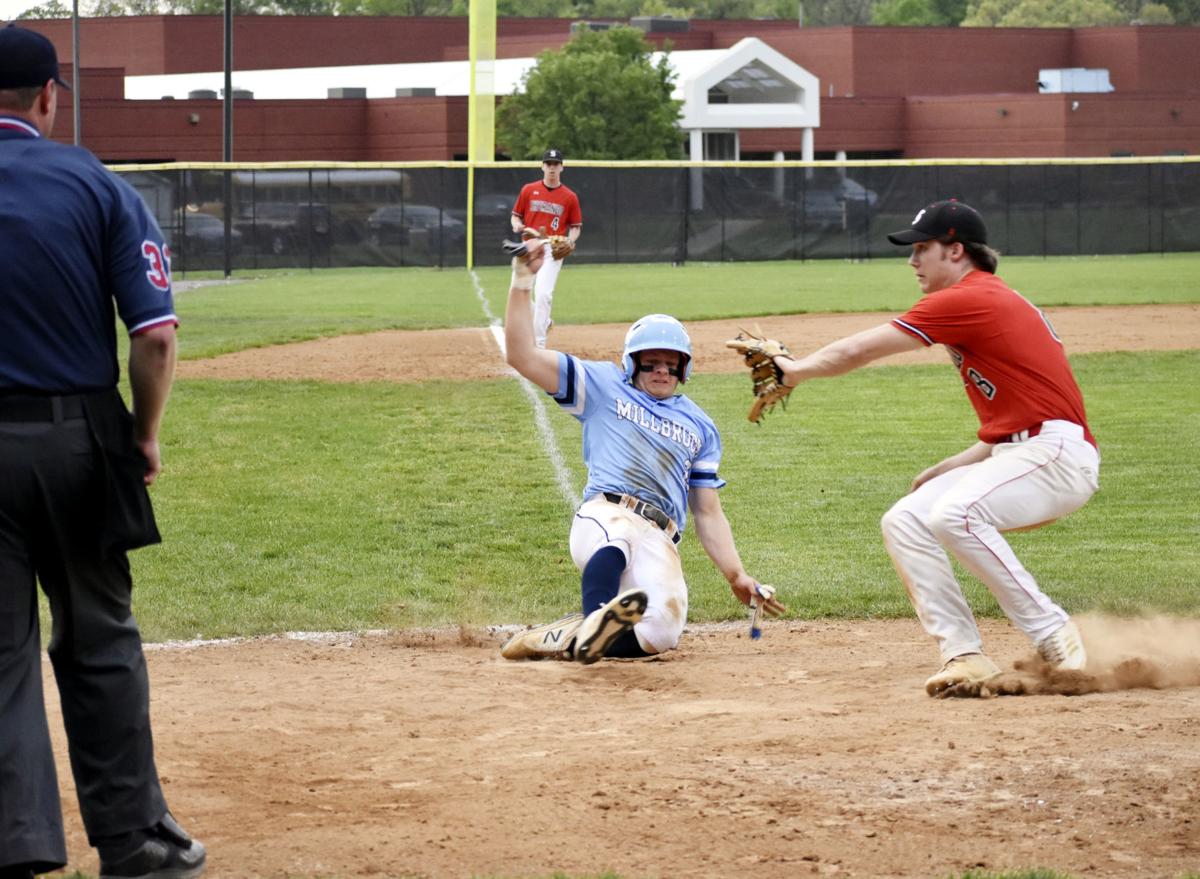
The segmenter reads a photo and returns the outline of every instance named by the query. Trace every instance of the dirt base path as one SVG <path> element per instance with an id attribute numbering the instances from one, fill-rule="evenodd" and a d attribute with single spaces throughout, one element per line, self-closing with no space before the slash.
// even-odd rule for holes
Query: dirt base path
<path id="1" fill-rule="evenodd" d="M 389 331 L 331 338 L 237 352 L 206 360 L 181 361 L 178 376 L 243 379 L 311 379 L 329 381 L 425 381 L 431 378 L 470 380 L 497 376 L 506 372 L 490 330 L 477 328 L 429 331 Z M 1071 354 L 1116 350 L 1163 350 L 1200 349 L 1200 305 L 1118 307 L 1079 307 L 1048 309 L 1047 313 Z M 776 315 L 756 320 L 766 332 L 785 341 L 794 352 L 807 352 L 842 336 L 887 322 L 894 313 Z M 742 327 L 755 324 L 755 320 L 688 322 L 698 372 L 734 372 L 743 368 L 740 360 L 723 344 Z M 618 360 L 627 324 L 554 326 L 549 346 L 589 359 Z M 947 363 L 947 357 L 941 346 L 884 359 L 878 363 Z"/>
<path id="2" fill-rule="evenodd" d="M 1008 687 L 1042 696 L 936 701 L 921 688 L 937 654 L 915 620 L 772 624 L 758 643 L 747 639 L 744 626 L 690 627 L 678 651 L 656 660 L 597 664 L 513 663 L 499 659 L 500 632 L 416 632 L 311 641 L 276 639 L 150 651 L 156 745 L 168 799 L 179 818 L 210 846 L 210 877 L 547 877 L 557 870 L 580 878 L 613 869 L 624 877 L 937 877 L 968 870 L 1046 867 L 1088 877 L 1173 877 L 1200 869 L 1200 625 L 1162 620 L 1136 624 L 1081 620 L 1097 674 L 1065 681 L 1010 674 Z M 262 349 L 180 364 L 180 376 L 413 381 L 453 371 L 467 379 L 503 373 L 494 342 L 487 330 L 378 333 Z M 1200 306 L 1051 309 L 1051 317 L 1072 351 L 1200 348 Z M 764 317 L 763 328 L 802 352 L 889 318 L 890 314 Z M 615 359 L 625 326 L 556 327 L 551 344 L 589 358 Z M 723 345 L 742 321 L 690 324 L 700 370 L 731 371 L 741 367 Z M 67 811 L 72 868 L 98 872 L 75 809 L 60 719 L 52 716 Z M 1030 646 L 1004 621 L 983 621 L 984 641 L 1002 666 L 1028 655 Z M 945 363 L 939 349 L 896 359 Z"/>
<path id="3" fill-rule="evenodd" d="M 1200 867 L 1200 622 L 1153 621 L 1134 627 L 1084 617 L 1083 631 L 1109 649 L 1093 651 L 1102 675 L 1083 679 L 1101 689 L 1140 682 L 1191 686 L 1016 698 L 933 700 L 921 688 L 937 654 L 915 620 L 769 624 L 761 641 L 749 641 L 743 625 L 691 627 L 676 652 L 654 661 L 605 661 L 589 668 L 560 662 L 514 663 L 498 657 L 502 633 L 449 631 L 346 637 L 319 643 L 279 639 L 150 651 L 156 747 L 169 803 L 210 850 L 210 877 L 548 877 L 558 870 L 576 878 L 613 870 L 625 877 L 939 877 L 977 867 L 995 870 L 1041 866 L 1088 877 L 1174 877 Z M 984 641 L 1001 665 L 1030 654 L 1028 643 L 1005 622 L 984 621 Z M 66 777 L 72 867 L 96 874 L 97 863 L 84 838 Z M 1159 673 L 1112 674 L 1124 649 L 1156 653 Z M 60 766 L 67 766 L 62 734 L 56 732 Z"/>

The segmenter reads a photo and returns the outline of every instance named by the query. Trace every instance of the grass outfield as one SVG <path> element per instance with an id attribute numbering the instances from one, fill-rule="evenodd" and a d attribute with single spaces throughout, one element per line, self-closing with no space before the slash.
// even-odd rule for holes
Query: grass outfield
<path id="1" fill-rule="evenodd" d="M 578 576 L 566 550 L 570 513 L 532 423 L 529 401 L 511 378 L 486 382 L 426 384 L 182 381 L 176 384 L 162 438 L 168 470 L 153 491 L 165 543 L 133 553 L 138 617 L 149 640 L 315 630 L 526 622 L 554 618 L 578 603 Z M 742 375 L 698 375 L 688 392 L 721 424 L 725 445 L 723 502 L 750 573 L 779 586 L 793 618 L 908 616 L 912 611 L 882 546 L 877 520 L 923 467 L 971 443 L 973 416 L 960 390 L 942 366 L 883 367 L 805 386 L 793 396 L 789 410 L 757 428 L 745 421 L 746 385 Z M 1194 352 L 1083 355 L 1073 360 L 1103 449 L 1102 489 L 1084 509 L 1053 527 L 1011 536 L 1017 552 L 1055 598 L 1071 611 L 1098 608 L 1125 614 L 1151 609 L 1191 615 L 1200 605 L 1194 573 L 1200 569 L 1200 471 L 1194 465 L 1200 445 L 1200 414 L 1193 403 L 1200 363 Z M 691 619 L 700 623 L 742 616 L 690 529 L 681 546 L 691 591 Z M 583 483 L 578 422 L 554 409 L 549 418 L 578 489 Z M 983 587 L 969 580 L 968 597 L 982 614 L 999 615 Z"/>
<path id="2" fill-rule="evenodd" d="M 162 434 L 167 471 L 152 491 L 166 543 L 133 553 L 136 610 L 148 640 L 315 630 L 529 622 L 555 617 L 578 603 L 578 576 L 565 548 L 570 514 L 533 424 L 529 400 L 511 378 L 484 382 L 433 381 L 419 385 L 189 380 L 177 382 Z M 725 442 L 723 501 L 750 573 L 779 586 L 794 618 L 910 616 L 912 611 L 882 546 L 877 520 L 919 470 L 971 443 L 975 416 L 944 366 L 882 367 L 808 385 L 793 395 L 790 410 L 759 427 L 747 424 L 744 375 L 698 375 L 688 392 L 717 419 Z M 1084 509 L 1053 527 L 1012 536 L 1017 551 L 1054 597 L 1070 610 L 1198 612 L 1195 572 L 1200 569 L 1200 471 L 1195 466 L 1200 429 L 1194 391 L 1200 380 L 1197 352 L 1091 354 L 1072 358 L 1103 450 L 1102 489 Z M 180 294 L 183 353 L 263 344 L 276 337 L 361 331 L 382 325 L 433 326 L 437 312 L 457 315 L 451 323 L 483 323 L 482 307 L 467 272 L 396 271 L 309 273 Z M 608 320 L 642 313 L 650 302 L 694 319 L 730 299 L 724 315 L 778 311 L 783 278 L 819 276 L 846 298 L 877 265 L 807 263 L 703 267 L 571 267 L 560 299 L 564 323 L 574 307 Z M 1147 302 L 1200 296 L 1177 285 L 1189 257 L 1107 258 L 1078 301 Z M 742 611 L 690 532 L 681 546 L 696 622 L 739 618 Z M 1012 260 L 1013 268 L 1034 273 L 1029 288 L 1053 287 L 1052 279 L 1090 274 L 1092 260 Z M 546 409 L 577 490 L 583 486 L 579 428 L 574 418 Z M 859 297 L 862 308 L 905 307 L 916 289 L 903 266 L 887 264 L 901 280 L 887 302 Z M 694 289 L 632 294 L 633 285 L 676 274 L 689 277 Z M 989 594 L 968 577 L 968 596 L 980 614 L 1000 614 Z M 500 313 L 503 272 L 480 273 L 494 313 Z M 736 279 L 766 293 L 729 297 L 723 290 Z M 585 280 L 596 281 L 594 298 L 579 294 Z"/>
<path id="3" fill-rule="evenodd" d="M 276 272 L 230 284 L 180 292 L 176 301 L 181 318 L 180 357 L 206 357 L 234 350 L 333 335 L 388 329 L 419 329 L 486 324 L 474 286 L 464 271 L 411 268 Z M 555 300 L 555 318 L 561 323 L 630 322 L 654 309 L 690 320 L 826 311 L 904 311 L 920 296 L 911 272 L 900 258 L 859 263 L 830 261 L 664 265 L 568 265 Z M 1200 293 L 1193 279 L 1200 277 L 1200 253 L 1171 255 L 1001 259 L 1002 276 L 1040 306 L 1198 302 Z M 476 272 L 493 313 L 502 316 L 509 278 L 508 269 L 488 267 Z"/>

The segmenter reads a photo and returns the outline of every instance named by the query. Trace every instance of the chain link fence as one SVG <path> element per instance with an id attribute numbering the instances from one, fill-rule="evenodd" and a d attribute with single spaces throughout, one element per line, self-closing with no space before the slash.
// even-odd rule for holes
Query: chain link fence
<path id="1" fill-rule="evenodd" d="M 1005 255 L 1074 255 L 1200 251 L 1200 160 L 1191 156 L 1139 159 L 805 163 L 621 163 L 573 162 L 564 169 L 563 181 L 580 195 L 585 230 L 573 261 L 601 263 L 839 259 L 861 260 L 898 254 L 884 236 L 909 224 L 916 210 L 933 199 L 956 197 L 978 208 L 989 225 L 991 244 Z M 248 166 L 178 165 L 116 167 L 144 197 L 168 237 L 174 272 L 363 266 L 464 266 L 483 265 L 503 264 L 498 242 L 511 234 L 509 214 L 521 186 L 540 177 L 538 166 L 498 164 L 475 168 L 473 204 L 468 208 L 468 168 L 464 162 L 375 165 Z"/>

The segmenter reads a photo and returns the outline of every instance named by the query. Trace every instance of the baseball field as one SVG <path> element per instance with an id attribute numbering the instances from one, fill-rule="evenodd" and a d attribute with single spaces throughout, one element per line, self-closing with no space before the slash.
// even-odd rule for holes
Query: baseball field
<path id="1" fill-rule="evenodd" d="M 583 485 L 578 424 L 506 370 L 490 325 L 503 314 L 508 270 L 332 270 L 222 281 L 194 275 L 179 285 L 180 365 L 164 428 L 164 474 L 152 490 L 165 543 L 133 554 L 136 613 L 148 643 L 158 764 L 175 815 L 210 847 L 210 877 L 588 877 L 861 876 L 882 877 L 1200 877 L 1200 401 L 1200 254 L 1002 261 L 999 274 L 1045 311 L 1066 343 L 1103 456 L 1100 493 L 1066 521 L 1010 539 L 1048 593 L 1079 618 L 1093 661 L 1086 676 L 1048 675 L 981 585 L 964 577 L 989 650 L 1024 697 L 934 701 L 921 688 L 938 663 L 883 549 L 877 521 L 920 469 L 972 443 L 975 419 L 943 351 L 920 352 L 800 389 L 760 427 L 746 422 L 750 381 L 722 340 L 754 323 L 800 352 L 888 319 L 920 295 L 903 261 L 568 267 L 559 281 L 550 346 L 597 359 L 617 359 L 627 323 L 650 311 L 675 313 L 691 331 L 697 365 L 685 391 L 715 417 L 725 442 L 723 502 L 749 573 L 777 587 L 790 612 L 751 642 L 743 612 L 691 533 L 680 544 L 692 602 L 681 649 L 650 661 L 506 663 L 497 649 L 511 632 L 577 608 L 578 578 L 565 546 L 571 511 Z M 61 726 L 54 717 L 74 871 L 97 872 L 73 803 Z M 58 710 L 47 663 L 48 705 Z"/>

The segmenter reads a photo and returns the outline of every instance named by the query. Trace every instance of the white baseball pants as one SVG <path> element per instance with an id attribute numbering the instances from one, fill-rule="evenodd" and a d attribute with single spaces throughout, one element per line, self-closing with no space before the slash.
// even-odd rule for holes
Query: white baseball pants
<path id="1" fill-rule="evenodd" d="M 982 652 L 982 642 L 976 623 L 952 570 L 947 550 L 990 589 L 1008 618 L 1035 643 L 1054 633 L 1068 618 L 1066 613 L 1043 593 L 1002 536 L 1002 532 L 1035 527 L 1068 515 L 1083 506 L 1098 488 L 1099 454 L 1084 438 L 1081 426 L 1065 421 L 1045 421 L 1038 436 L 1021 442 L 997 444 L 986 460 L 941 474 L 897 502 L 881 519 L 886 546 L 924 628 L 938 642 L 943 662 L 963 654 Z"/>
<path id="2" fill-rule="evenodd" d="M 534 300 L 533 317 L 535 344 L 540 348 L 545 348 L 551 320 L 551 313 L 554 290 L 563 261 L 552 258 L 550 242 L 545 242 L 544 247 L 545 257 L 541 267 L 534 277 Z"/>
<path id="3" fill-rule="evenodd" d="M 685 624 L 688 606 L 688 597 L 678 548 L 659 527 L 628 509 L 609 502 L 600 496 L 585 501 L 576 512 L 570 534 L 570 550 L 574 562 L 581 572 L 593 554 L 605 546 L 616 546 L 626 554 L 627 565 L 620 579 L 619 594 L 635 589 L 646 591 L 648 598 L 647 609 L 641 621 L 633 627 L 641 649 L 653 654 L 668 651 L 677 646 Z"/>

